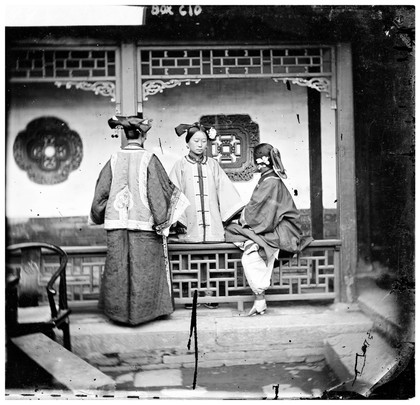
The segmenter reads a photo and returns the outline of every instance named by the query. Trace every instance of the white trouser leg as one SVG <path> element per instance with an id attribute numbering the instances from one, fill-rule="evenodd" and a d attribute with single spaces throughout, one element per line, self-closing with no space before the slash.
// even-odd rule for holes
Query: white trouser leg
<path id="1" fill-rule="evenodd" d="M 246 251 L 242 256 L 242 263 L 247 280 L 254 294 L 262 294 L 269 287 L 275 258 L 274 255 L 269 261 L 267 266 L 261 256 L 255 251 L 248 253 L 247 255 Z"/>

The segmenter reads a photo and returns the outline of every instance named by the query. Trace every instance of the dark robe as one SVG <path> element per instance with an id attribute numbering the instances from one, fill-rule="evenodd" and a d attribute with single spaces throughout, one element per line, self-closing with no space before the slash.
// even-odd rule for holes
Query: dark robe
<path id="1" fill-rule="evenodd" d="M 259 252 L 262 258 L 267 262 L 274 254 L 276 258 L 281 258 L 290 257 L 304 249 L 313 239 L 303 235 L 300 222 L 300 215 L 295 205 L 291 195 L 281 179 L 275 174 L 273 170 L 270 170 L 261 175 L 260 179 L 254 190 L 250 200 L 242 212 L 239 224 L 231 224 L 226 227 L 226 241 L 231 242 L 243 242 L 247 240 L 252 240 L 260 246 Z"/>
<path id="2" fill-rule="evenodd" d="M 172 313 L 174 309 L 174 304 L 166 241 L 170 226 L 177 221 L 189 203 L 186 198 L 171 181 L 157 157 L 141 148 L 131 146 L 113 155 L 101 172 L 97 182 L 89 220 L 90 224 L 103 224 L 107 232 L 107 253 L 104 271 L 101 280 L 99 306 L 110 319 L 126 324 L 135 325 Z"/>

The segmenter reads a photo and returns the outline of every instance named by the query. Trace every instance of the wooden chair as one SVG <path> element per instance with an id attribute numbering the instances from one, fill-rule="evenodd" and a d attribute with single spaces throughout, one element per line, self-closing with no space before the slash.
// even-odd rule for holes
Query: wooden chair
<path id="1" fill-rule="evenodd" d="M 67 255 L 60 247 L 46 243 L 33 242 L 11 245 L 6 248 L 6 281 L 5 285 L 6 291 L 6 333 L 9 338 L 40 332 L 55 340 L 55 332 L 56 328 L 61 330 L 63 334 L 63 344 L 65 348 L 71 351 L 70 329 L 70 321 L 69 316 L 71 312 L 68 306 L 67 297 L 66 277 Z M 58 256 L 58 262 L 50 262 Z M 45 302 L 39 302 L 44 297 Z M 48 267 L 52 269 L 48 273 Z M 58 283 L 58 295 L 56 286 Z"/>

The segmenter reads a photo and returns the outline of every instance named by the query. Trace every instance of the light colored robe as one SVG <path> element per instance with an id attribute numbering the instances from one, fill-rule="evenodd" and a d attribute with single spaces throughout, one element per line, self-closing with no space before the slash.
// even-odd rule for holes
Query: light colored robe
<path id="1" fill-rule="evenodd" d="M 188 198 L 190 205 L 178 220 L 186 229 L 186 234 L 177 235 L 180 242 L 200 243 L 207 242 L 225 242 L 225 232 L 223 223 L 229 220 L 243 208 L 244 204 L 238 192 L 226 174 L 215 159 L 204 155 L 201 162 L 195 161 L 188 155 L 176 162 L 169 176 L 172 181 Z"/>

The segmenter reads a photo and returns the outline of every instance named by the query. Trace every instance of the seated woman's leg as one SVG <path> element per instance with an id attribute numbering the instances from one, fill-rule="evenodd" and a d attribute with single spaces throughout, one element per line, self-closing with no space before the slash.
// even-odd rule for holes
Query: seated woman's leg
<path id="1" fill-rule="evenodd" d="M 261 257 L 258 252 L 251 249 L 253 251 L 247 251 L 246 248 L 242 258 L 242 263 L 247 280 L 255 296 L 254 306 L 248 315 L 261 314 L 266 310 L 265 291 L 270 285 L 271 278 L 274 262 L 274 255 L 269 261 L 266 266 L 265 262 Z"/>

